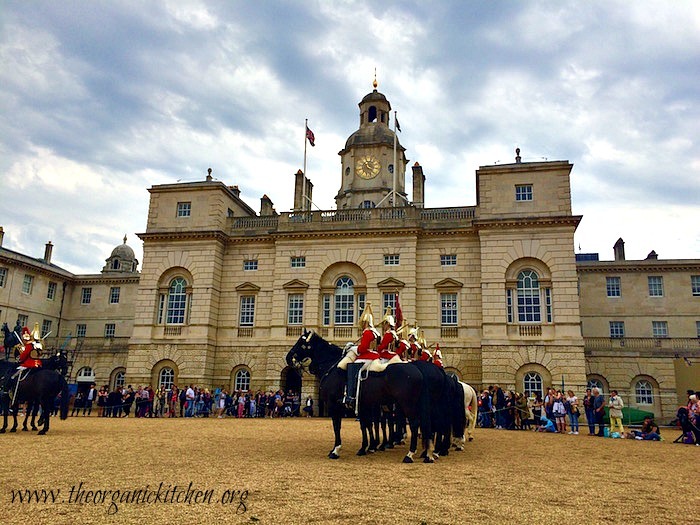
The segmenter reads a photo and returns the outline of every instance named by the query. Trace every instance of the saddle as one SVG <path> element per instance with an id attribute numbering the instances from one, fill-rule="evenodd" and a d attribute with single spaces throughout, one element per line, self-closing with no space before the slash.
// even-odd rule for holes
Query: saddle
<path id="1" fill-rule="evenodd" d="M 375 372 L 380 373 L 385 371 L 388 366 L 398 364 L 405 364 L 398 355 L 396 355 L 386 362 L 382 362 L 378 359 L 371 361 L 367 369 L 370 372 Z"/>

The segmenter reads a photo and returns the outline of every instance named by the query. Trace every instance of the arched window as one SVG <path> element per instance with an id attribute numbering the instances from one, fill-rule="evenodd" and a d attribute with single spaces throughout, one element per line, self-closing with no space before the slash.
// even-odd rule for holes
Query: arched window
<path id="1" fill-rule="evenodd" d="M 112 262 L 112 269 L 117 270 L 120 268 L 120 262 L 118 259 L 114 259 Z"/>
<path id="2" fill-rule="evenodd" d="M 597 388 L 601 394 L 604 392 L 604 386 L 602 382 L 598 379 L 592 378 L 594 379 L 589 379 L 587 382 L 587 388 L 594 389 L 592 388 Z"/>
<path id="3" fill-rule="evenodd" d="M 167 391 L 173 386 L 175 374 L 173 369 L 169 367 L 163 367 L 160 371 L 158 377 L 158 389 L 164 386 Z"/>
<path id="4" fill-rule="evenodd" d="M 369 107 L 368 116 L 368 121 L 369 123 L 376 122 L 377 120 L 377 109 L 374 105 Z"/>
<path id="5" fill-rule="evenodd" d="M 335 325 L 354 325 L 354 284 L 352 279 L 346 275 L 337 280 L 335 292 Z"/>
<path id="6" fill-rule="evenodd" d="M 636 383 L 635 388 L 635 395 L 637 404 L 645 404 L 652 405 L 654 400 L 653 399 L 653 388 L 650 382 L 646 380 L 641 380 Z"/>
<path id="7" fill-rule="evenodd" d="M 523 390 L 524 394 L 528 397 L 534 397 L 536 393 L 543 394 L 542 378 L 539 373 L 533 372 L 527 372 L 524 377 L 523 382 Z"/>
<path id="8" fill-rule="evenodd" d="M 113 385 L 115 389 L 123 389 L 125 385 L 125 372 L 123 371 L 119 371 L 115 374 L 114 379 L 114 385 Z"/>
<path id="9" fill-rule="evenodd" d="M 166 319 L 166 324 L 184 324 L 185 318 L 187 298 L 186 291 L 186 281 L 182 278 L 179 277 L 172 280 L 169 287 L 168 292 L 167 310 Z"/>
<path id="10" fill-rule="evenodd" d="M 246 369 L 242 368 L 235 373 L 234 378 L 234 390 L 248 391 L 250 388 L 250 381 L 251 377 L 250 372 Z"/>
<path id="11" fill-rule="evenodd" d="M 76 378 L 76 382 L 93 382 L 95 379 L 95 375 L 91 367 L 82 367 L 78 372 Z"/>
<path id="12" fill-rule="evenodd" d="M 532 270 L 524 270 L 519 273 L 517 281 L 517 300 L 518 320 L 522 323 L 537 323 L 541 322 L 540 304 L 540 289 L 538 275 Z"/>

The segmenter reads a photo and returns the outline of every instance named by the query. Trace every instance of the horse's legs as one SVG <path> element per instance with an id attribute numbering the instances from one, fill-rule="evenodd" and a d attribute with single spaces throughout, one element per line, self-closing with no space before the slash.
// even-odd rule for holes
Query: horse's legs
<path id="1" fill-rule="evenodd" d="M 378 450 L 382 451 L 386 450 L 387 447 L 390 443 L 387 434 L 387 425 L 389 416 L 389 412 L 385 412 L 384 410 L 381 410 L 380 422 L 381 426 L 382 436 L 382 441 L 378 448 Z M 391 428 L 389 428 L 389 433 L 391 433 Z"/>
<path id="2" fill-rule="evenodd" d="M 38 433 L 38 435 L 43 435 L 47 433 L 49 429 L 50 412 L 51 406 L 53 403 L 53 399 L 42 399 L 41 404 L 41 408 L 44 422 L 44 426 Z M 37 401 L 37 405 L 39 404 Z"/>
<path id="3" fill-rule="evenodd" d="M 18 424 L 18 420 L 17 415 L 19 408 L 19 403 L 14 403 L 11 405 L 13 420 L 13 425 L 9 431 L 13 433 L 16 432 Z"/>
<path id="4" fill-rule="evenodd" d="M 370 442 L 368 452 L 376 452 L 379 444 L 379 423 L 381 407 L 374 407 L 370 414 L 371 416 L 369 424 Z"/>
<path id="5" fill-rule="evenodd" d="M 25 414 L 22 427 L 22 431 L 28 431 L 28 429 L 27 425 L 31 410 L 30 411 L 30 407 L 34 407 L 32 403 L 27 403 L 25 411 Z"/>
<path id="6" fill-rule="evenodd" d="M 362 435 L 362 441 L 361 448 L 355 453 L 359 456 L 363 456 L 367 454 L 368 442 L 368 432 L 371 432 L 371 421 L 368 422 L 365 415 L 361 413 L 360 416 L 360 424 Z"/>
<path id="7" fill-rule="evenodd" d="M 328 456 L 331 459 L 338 459 L 341 446 L 342 446 L 341 439 L 341 431 L 342 417 L 341 408 L 336 405 L 329 407 L 329 411 L 331 415 L 335 437 L 335 442 L 334 447 L 331 451 Z"/>
<path id="8" fill-rule="evenodd" d="M 417 449 L 419 429 L 419 417 L 414 417 L 409 419 L 410 435 L 410 441 L 409 450 L 407 454 L 403 459 L 403 463 L 413 463 L 413 457 L 416 453 Z"/>

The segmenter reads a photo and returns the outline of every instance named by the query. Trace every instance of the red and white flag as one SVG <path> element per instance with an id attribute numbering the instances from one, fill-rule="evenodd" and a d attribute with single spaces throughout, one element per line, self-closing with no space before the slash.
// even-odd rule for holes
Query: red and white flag
<path id="1" fill-rule="evenodd" d="M 313 132 L 306 125 L 306 137 L 308 140 L 311 146 L 314 147 L 315 145 L 315 137 Z"/>

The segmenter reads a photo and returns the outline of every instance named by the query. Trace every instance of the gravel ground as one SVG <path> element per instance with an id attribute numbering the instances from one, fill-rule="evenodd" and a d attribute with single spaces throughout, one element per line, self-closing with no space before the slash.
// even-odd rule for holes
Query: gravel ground
<path id="1" fill-rule="evenodd" d="M 117 419 L 75 417 L 64 421 L 55 420 L 47 437 L 23 432 L 0 436 L 0 452 L 5 459 L 0 470 L 0 524 L 131 523 L 151 524 L 248 523 L 273 524 L 349 523 L 414 524 L 499 523 L 629 523 L 681 524 L 698 523 L 699 494 L 697 487 L 700 447 L 671 444 L 679 432 L 666 430 L 663 443 L 526 432 L 477 429 L 474 441 L 462 452 L 454 452 L 432 464 L 402 464 L 406 446 L 360 458 L 354 455 L 361 441 L 357 422 L 344 420 L 342 458 L 334 462 L 326 457 L 332 446 L 331 422 L 327 419 Z M 17 491 L 27 498 L 26 490 L 39 492 L 42 502 L 20 503 Z"/>

